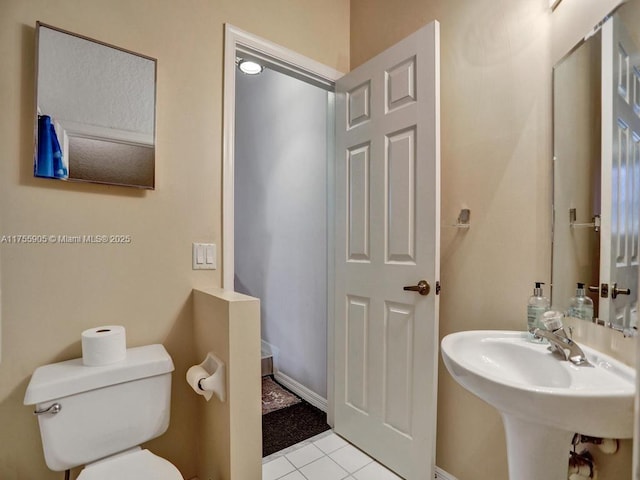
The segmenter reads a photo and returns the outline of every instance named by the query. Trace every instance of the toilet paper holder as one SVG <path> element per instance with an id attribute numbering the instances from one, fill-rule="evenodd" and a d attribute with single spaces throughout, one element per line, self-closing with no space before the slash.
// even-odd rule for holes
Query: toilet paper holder
<path id="1" fill-rule="evenodd" d="M 189 368 L 186 375 L 187 382 L 197 394 L 205 396 L 207 402 L 215 394 L 221 402 L 225 402 L 226 392 L 225 364 L 216 356 L 210 351 L 203 362 L 198 365 L 195 365 Z"/>

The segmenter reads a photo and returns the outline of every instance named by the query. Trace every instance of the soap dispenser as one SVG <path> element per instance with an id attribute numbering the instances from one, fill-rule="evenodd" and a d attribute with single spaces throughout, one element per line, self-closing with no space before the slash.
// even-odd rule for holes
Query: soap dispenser
<path id="1" fill-rule="evenodd" d="M 569 306 L 567 313 L 567 316 L 581 319 L 589 321 L 593 320 L 594 305 L 592 299 L 586 296 L 585 293 L 584 283 L 579 283 L 578 281 L 577 286 L 576 295 L 570 299 Z"/>
<path id="2" fill-rule="evenodd" d="M 544 338 L 536 337 L 532 332 L 537 328 L 544 328 L 541 318 L 544 313 L 550 309 L 550 300 L 546 297 L 543 294 L 542 288 L 543 282 L 535 282 L 535 287 L 532 295 L 529 299 L 527 307 L 527 324 L 529 335 L 529 340 L 533 342 L 540 343 L 544 342 Z"/>

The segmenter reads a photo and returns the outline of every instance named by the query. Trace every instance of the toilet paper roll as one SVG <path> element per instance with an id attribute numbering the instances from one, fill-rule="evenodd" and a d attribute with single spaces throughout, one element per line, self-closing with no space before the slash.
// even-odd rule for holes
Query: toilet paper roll
<path id="1" fill-rule="evenodd" d="M 198 365 L 194 365 L 187 370 L 186 376 L 187 382 L 196 393 L 204 396 L 208 402 L 211 398 L 214 392 L 210 391 L 206 391 L 200 386 L 200 382 L 206 380 L 210 376 L 208 372 L 202 366 Z"/>
<path id="2" fill-rule="evenodd" d="M 614 439 L 604 438 L 598 446 L 600 450 L 606 454 L 613 454 L 617 452 L 619 447 L 618 440 Z"/>
<path id="3" fill-rule="evenodd" d="M 126 332 L 123 326 L 111 325 L 92 328 L 83 331 L 81 335 L 82 345 L 82 356 L 84 365 L 91 366 L 103 366 L 123 361 L 126 357 Z"/>

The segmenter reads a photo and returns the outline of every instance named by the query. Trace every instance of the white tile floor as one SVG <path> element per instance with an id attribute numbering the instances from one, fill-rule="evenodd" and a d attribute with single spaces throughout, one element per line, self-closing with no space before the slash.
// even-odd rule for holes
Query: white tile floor
<path id="1" fill-rule="evenodd" d="M 281 451 L 264 458 L 263 463 L 263 480 L 402 480 L 396 475 L 387 469 L 331 431 L 328 431 Z"/>

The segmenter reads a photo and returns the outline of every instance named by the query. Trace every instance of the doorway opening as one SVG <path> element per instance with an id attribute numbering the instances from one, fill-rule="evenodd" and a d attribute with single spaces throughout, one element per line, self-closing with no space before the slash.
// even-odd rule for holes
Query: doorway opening
<path id="1" fill-rule="evenodd" d="M 267 455 L 328 429 L 327 416 L 331 388 L 328 379 L 328 315 L 332 312 L 330 278 L 332 271 L 329 260 L 333 235 L 330 204 L 333 149 L 333 79 L 341 74 L 227 25 L 225 61 L 225 113 L 223 271 L 223 287 L 260 298 L 263 362 L 263 373 L 271 377 L 266 384 L 285 389 L 283 396 L 268 387 L 263 398 L 276 398 L 276 405 L 290 391 L 300 399 L 292 405 L 263 415 L 263 454 Z M 256 61 L 258 74 L 250 75 L 243 73 L 235 65 L 246 60 Z"/>
<path id="2" fill-rule="evenodd" d="M 258 74 L 246 74 L 236 69 L 236 116 L 234 200 L 235 209 L 234 264 L 234 290 L 260 299 L 262 354 L 267 377 L 263 378 L 263 455 L 267 456 L 327 430 L 326 412 L 327 294 L 327 142 L 328 96 L 332 94 L 316 86 L 266 67 Z M 299 400 L 291 404 L 280 399 L 294 396 L 283 390 L 283 385 L 306 395 L 316 406 Z"/>

